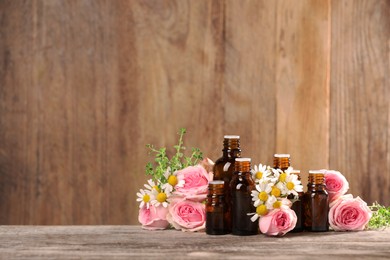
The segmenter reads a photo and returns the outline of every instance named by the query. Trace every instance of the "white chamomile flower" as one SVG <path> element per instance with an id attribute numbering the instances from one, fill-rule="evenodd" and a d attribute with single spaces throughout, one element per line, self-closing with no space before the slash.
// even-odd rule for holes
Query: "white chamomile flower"
<path id="1" fill-rule="evenodd" d="M 258 206 L 266 203 L 270 197 L 270 193 L 272 190 L 272 184 L 271 184 L 267 182 L 260 182 L 260 183 L 256 185 L 256 189 L 251 192 L 252 197 L 252 201 L 254 201 L 254 204 L 252 204 L 256 207 L 258 207 Z"/>
<path id="2" fill-rule="evenodd" d="M 157 207 L 161 205 L 166 208 L 167 206 L 168 208 L 168 199 L 170 195 L 170 192 L 166 190 L 163 190 L 159 191 L 153 190 L 152 192 L 153 198 L 150 203 L 156 207 Z"/>
<path id="3" fill-rule="evenodd" d="M 143 208 L 145 205 L 147 209 L 149 209 L 151 201 L 153 198 L 153 196 L 150 190 L 148 190 L 140 189 L 140 192 L 137 193 L 137 201 L 140 202 L 141 202 L 139 207 L 142 208 Z"/>
<path id="4" fill-rule="evenodd" d="M 144 184 L 145 188 L 146 188 L 150 191 L 154 190 L 153 189 L 157 191 L 160 191 L 160 189 L 158 185 L 151 179 L 150 179 L 146 182 L 148 182 L 148 184 Z"/>
<path id="5" fill-rule="evenodd" d="M 286 182 L 286 178 L 291 175 L 291 173 L 293 169 L 294 168 L 290 167 L 283 171 L 280 169 L 272 169 L 272 170 L 274 177 L 273 179 L 274 183 L 281 182 L 285 183 Z"/>
<path id="6" fill-rule="evenodd" d="M 283 171 L 280 169 L 276 169 L 272 168 L 271 171 L 272 173 L 271 178 L 271 182 L 276 183 L 280 181 L 280 179 L 283 179 L 283 175 L 282 177 Z"/>
<path id="7" fill-rule="evenodd" d="M 266 180 L 267 178 L 271 173 L 269 169 L 268 169 L 266 165 L 259 164 L 258 166 L 256 165 L 255 164 L 254 169 L 251 170 L 252 176 L 255 181 L 258 182 L 261 180 Z"/>
<path id="8" fill-rule="evenodd" d="M 298 196 L 298 192 L 303 192 L 303 187 L 300 180 L 298 180 L 298 176 L 294 174 L 290 174 L 290 175 L 286 177 L 286 181 L 285 190 L 287 195 L 292 194 L 295 196 Z"/>
<path id="9" fill-rule="evenodd" d="M 170 168 L 169 166 L 164 174 L 165 179 L 166 177 L 167 183 L 162 184 L 162 189 L 170 193 L 172 192 L 176 185 L 183 186 L 184 184 L 184 180 L 179 181 L 176 175 L 177 173 L 176 171 L 172 173 L 171 172 Z"/>

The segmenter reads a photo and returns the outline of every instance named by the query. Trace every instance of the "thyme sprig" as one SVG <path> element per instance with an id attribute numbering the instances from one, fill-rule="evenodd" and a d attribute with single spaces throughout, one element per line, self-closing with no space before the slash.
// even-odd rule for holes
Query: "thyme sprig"
<path id="1" fill-rule="evenodd" d="M 372 204 L 374 205 L 369 206 L 373 213 L 371 218 L 368 224 L 368 229 L 378 229 L 390 227 L 390 207 L 386 207 L 376 202 Z"/>
<path id="2" fill-rule="evenodd" d="M 186 132 L 186 128 L 181 128 L 179 132 L 179 139 L 178 144 L 173 146 L 175 153 L 170 160 L 167 154 L 167 149 L 164 147 L 158 149 L 150 144 L 145 145 L 149 150 L 149 154 L 154 154 L 155 157 L 154 162 L 150 162 L 146 164 L 146 174 L 151 175 L 153 179 L 159 183 L 165 183 L 168 181 L 164 175 L 169 168 L 171 173 L 185 168 L 189 166 L 195 165 L 203 159 L 203 154 L 199 148 L 191 148 L 191 153 L 190 157 L 185 155 L 186 148 L 184 145 L 183 138 Z"/>

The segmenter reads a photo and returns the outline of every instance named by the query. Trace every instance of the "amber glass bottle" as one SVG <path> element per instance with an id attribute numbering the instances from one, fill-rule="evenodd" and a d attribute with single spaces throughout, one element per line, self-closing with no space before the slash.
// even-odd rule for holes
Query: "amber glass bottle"
<path id="1" fill-rule="evenodd" d="M 214 180 L 224 180 L 228 186 L 233 175 L 234 169 L 235 159 L 241 157 L 240 140 L 240 136 L 234 135 L 224 135 L 223 147 L 224 146 L 222 151 L 223 153 L 222 157 L 218 159 L 215 163 L 213 170 L 214 174 Z"/>
<path id="2" fill-rule="evenodd" d="M 320 232 L 324 231 L 328 231 L 329 227 L 328 216 L 329 206 L 329 202 L 328 195 L 324 181 L 324 173 L 320 171 L 309 171 L 309 175 L 308 188 L 307 192 L 303 196 L 304 218 L 304 226 L 306 230 Z"/>
<path id="3" fill-rule="evenodd" d="M 291 208 L 296 213 L 297 217 L 297 222 L 295 228 L 291 231 L 294 232 L 299 232 L 303 231 L 303 224 L 302 217 L 303 219 L 302 210 L 302 200 L 303 192 L 299 193 L 298 194 L 298 198 L 294 198 L 294 195 L 290 194 L 287 199 L 294 200 L 294 202 Z M 280 169 L 284 171 L 288 169 L 291 165 L 290 154 L 274 154 L 274 168 L 276 169 Z M 290 173 L 299 175 L 298 176 L 299 181 L 300 179 L 300 171 L 296 170 L 294 170 Z"/>
<path id="4" fill-rule="evenodd" d="M 251 195 L 252 190 L 255 189 L 255 184 L 250 172 L 251 162 L 251 158 L 236 158 L 235 163 L 235 171 L 232 179 L 230 183 L 230 187 L 232 199 L 232 208 L 231 212 L 232 220 L 232 234 L 235 235 L 241 235 L 241 236 L 258 234 L 258 220 L 254 222 L 251 221 L 249 213 L 253 213 L 256 212 L 256 208 L 254 207 Z"/>
<path id="5" fill-rule="evenodd" d="M 208 191 L 207 201 L 206 206 L 206 233 L 212 235 L 220 235 L 227 234 L 231 232 L 230 221 L 231 218 L 227 203 L 225 200 L 225 196 L 224 181 L 222 180 L 213 181 L 209 182 Z"/>
<path id="6" fill-rule="evenodd" d="M 274 168 L 276 169 L 280 169 L 284 171 L 290 167 L 290 154 L 274 154 Z"/>
<path id="7" fill-rule="evenodd" d="M 213 170 L 214 176 L 213 180 L 223 180 L 225 183 L 225 199 L 228 203 L 228 215 L 231 216 L 231 195 L 229 186 L 234 172 L 235 159 L 241 157 L 240 140 L 240 136 L 236 135 L 225 135 L 223 143 L 222 157 L 217 160 L 214 165 Z M 231 217 L 228 222 L 229 231 L 231 232 Z"/>
<path id="8" fill-rule="evenodd" d="M 298 192 L 298 196 L 297 200 L 295 200 L 291 207 L 292 211 L 293 209 L 297 216 L 297 222 L 295 228 L 291 231 L 294 232 L 301 232 L 304 230 L 303 221 L 303 204 L 302 202 L 304 193 L 302 192 Z M 300 174 L 300 170 L 293 170 L 292 169 L 291 174 L 295 174 L 298 176 L 298 180 L 301 180 Z M 288 198 L 294 199 L 293 196 L 292 196 Z"/>

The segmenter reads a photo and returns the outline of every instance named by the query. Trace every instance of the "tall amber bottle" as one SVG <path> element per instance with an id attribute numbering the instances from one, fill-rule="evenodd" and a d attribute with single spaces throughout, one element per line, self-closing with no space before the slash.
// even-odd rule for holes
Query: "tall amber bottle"
<path id="1" fill-rule="evenodd" d="M 324 180 L 324 173 L 321 171 L 309 171 L 309 175 L 308 188 L 307 192 L 303 195 L 304 219 L 304 226 L 306 230 L 317 232 L 329 231 L 328 213 L 329 209 L 329 201 L 328 194 L 326 190 L 326 186 Z"/>
<path id="2" fill-rule="evenodd" d="M 222 157 L 218 159 L 215 163 L 213 170 L 214 174 L 214 180 L 224 180 L 225 184 L 229 185 L 234 171 L 235 159 L 241 157 L 240 140 L 240 136 L 234 135 L 225 135 L 223 143 Z"/>
<path id="3" fill-rule="evenodd" d="M 253 213 L 257 211 L 253 204 L 251 193 L 255 188 L 255 183 L 250 172 L 251 162 L 251 158 L 235 158 L 235 171 L 232 179 L 230 183 L 230 187 L 232 199 L 232 208 L 231 212 L 232 220 L 232 234 L 235 235 L 245 236 L 248 235 L 254 235 L 258 234 L 258 220 L 254 222 L 251 221 L 249 213 Z"/>
<path id="4" fill-rule="evenodd" d="M 235 159 L 241 157 L 240 140 L 240 136 L 236 135 L 225 135 L 223 143 L 222 157 L 217 160 L 213 168 L 214 180 L 223 180 L 225 184 L 225 199 L 228 203 L 227 204 L 227 214 L 229 217 L 226 224 L 230 234 L 231 230 L 231 192 L 229 187 L 234 171 Z"/>

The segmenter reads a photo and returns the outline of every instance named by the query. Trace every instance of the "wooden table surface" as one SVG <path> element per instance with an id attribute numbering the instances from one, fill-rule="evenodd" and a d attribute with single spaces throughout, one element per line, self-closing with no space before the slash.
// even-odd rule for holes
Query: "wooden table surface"
<path id="1" fill-rule="evenodd" d="M 170 259 L 196 259 L 203 258 L 226 259 L 246 259 L 255 257 L 256 259 L 266 257 L 272 259 L 322 259 L 330 257 L 334 259 L 363 258 L 375 258 L 390 259 L 390 229 L 379 231 L 311 233 L 307 232 L 287 235 L 281 238 L 267 237 L 263 235 L 240 237 L 231 235 L 217 236 L 210 236 L 203 233 L 187 233 L 173 230 L 157 231 L 143 231 L 140 226 L 0 226 L 0 259 L 145 259 L 149 258 Z"/>

